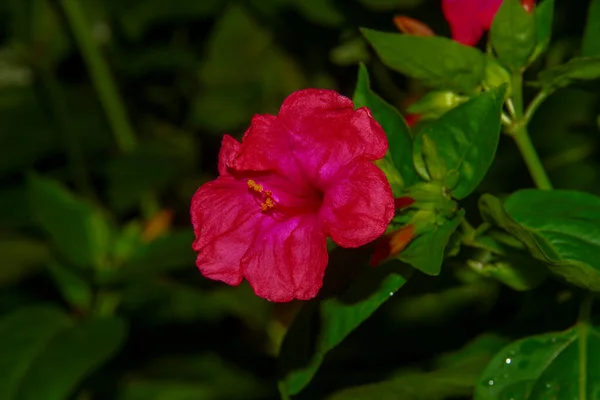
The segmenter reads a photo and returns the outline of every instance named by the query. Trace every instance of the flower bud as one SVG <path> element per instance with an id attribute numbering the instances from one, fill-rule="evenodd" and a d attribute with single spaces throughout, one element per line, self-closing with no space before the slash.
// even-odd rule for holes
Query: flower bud
<path id="1" fill-rule="evenodd" d="M 509 97 L 511 94 L 510 79 L 510 73 L 496 61 L 488 56 L 486 66 L 484 72 L 484 77 L 482 85 L 486 90 L 494 88 L 499 86 L 505 83 L 508 83 L 508 88 L 506 92 L 506 97 Z"/>
<path id="2" fill-rule="evenodd" d="M 394 25 L 395 24 L 399 31 L 406 34 L 418 36 L 435 36 L 435 32 L 426 24 L 418 20 L 402 15 L 398 15 L 393 18 Z"/>
<path id="3" fill-rule="evenodd" d="M 432 91 L 427 94 L 407 108 L 407 112 L 411 114 L 419 114 L 422 119 L 433 119 L 438 118 L 450 109 L 467 100 L 468 98 L 464 96 L 460 96 L 452 91 Z"/>

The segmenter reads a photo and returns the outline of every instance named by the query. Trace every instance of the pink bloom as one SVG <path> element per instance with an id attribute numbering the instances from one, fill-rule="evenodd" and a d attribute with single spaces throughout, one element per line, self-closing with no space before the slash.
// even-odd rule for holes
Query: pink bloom
<path id="1" fill-rule="evenodd" d="M 198 254 L 196 263 L 204 276 L 237 286 L 245 277 L 259 296 L 278 302 L 314 298 L 321 287 L 328 260 L 326 241 L 328 236 L 342 247 L 358 247 L 374 240 L 384 233 L 394 214 L 394 199 L 385 175 L 372 161 L 382 158 L 388 149 L 385 133 L 365 107 L 354 110 L 352 101 L 331 90 L 306 89 L 294 93 L 285 100 L 278 115 L 256 115 L 240 143 L 226 134 L 223 140 L 219 160 L 219 177 L 199 188 L 192 200 L 191 217 L 196 237 L 192 247 Z"/>
<path id="2" fill-rule="evenodd" d="M 496 14 L 502 3 L 502 0 L 442 0 L 442 8 L 445 18 L 449 22 L 452 33 L 452 38 L 457 41 L 466 45 L 473 46 L 477 44 L 485 32 L 489 30 Z M 532 11 L 534 4 L 534 0 L 522 0 L 523 7 L 528 11 Z"/>

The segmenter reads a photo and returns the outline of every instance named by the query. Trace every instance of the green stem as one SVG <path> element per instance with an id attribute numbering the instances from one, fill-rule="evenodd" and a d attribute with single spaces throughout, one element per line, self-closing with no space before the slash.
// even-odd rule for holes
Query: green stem
<path id="1" fill-rule="evenodd" d="M 594 297 L 594 293 L 587 293 L 580 306 L 578 322 L 579 338 L 578 346 L 579 356 L 579 378 L 578 382 L 579 388 L 579 398 L 583 399 L 587 398 L 587 384 L 588 352 L 588 347 L 587 340 L 591 314 Z"/>
<path id="2" fill-rule="evenodd" d="M 280 394 L 280 396 L 281 400 L 291 400 L 291 398 L 287 392 L 286 388 L 285 387 L 285 383 L 281 381 L 278 383 L 278 387 Z"/>
<path id="3" fill-rule="evenodd" d="M 513 73 L 512 78 L 512 98 L 516 120 L 515 129 L 512 134 L 534 182 L 538 188 L 548 190 L 552 189 L 552 185 L 543 166 L 535 148 L 530 139 L 526 126 L 526 122 L 523 118 L 522 73 Z"/>
<path id="4" fill-rule="evenodd" d="M 531 120 L 534 114 L 542 103 L 544 102 L 551 93 L 547 91 L 543 90 L 537 94 L 529 104 L 524 114 L 523 120 L 524 124 L 528 124 Z"/>
<path id="5" fill-rule="evenodd" d="M 136 144 L 136 139 L 133 130 L 125 113 L 125 108 L 118 93 L 116 85 L 108 66 L 92 36 L 90 23 L 86 19 L 80 0 L 58 0 L 61 6 L 68 23 L 76 40 L 91 77 L 93 83 L 112 129 L 117 143 L 121 151 L 126 152 L 133 150 Z"/>
<path id="6" fill-rule="evenodd" d="M 80 0 L 58 0 L 85 62 L 92 81 L 111 127 L 118 146 L 121 152 L 130 152 L 135 148 L 137 143 L 133 128 L 126 114 L 124 104 L 117 90 L 117 86 L 107 63 L 92 36 L 89 22 L 86 19 Z M 148 194 L 142 199 L 141 210 L 146 219 L 152 217 L 160 207 L 154 194 Z"/>

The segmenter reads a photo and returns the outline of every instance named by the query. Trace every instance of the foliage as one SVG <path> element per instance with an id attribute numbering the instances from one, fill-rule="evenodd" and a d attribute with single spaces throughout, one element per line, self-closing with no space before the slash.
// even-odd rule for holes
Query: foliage
<path id="1" fill-rule="evenodd" d="M 518 0 L 504 0 L 483 42 L 471 47 L 452 41 L 438 1 L 406 0 L 307 1 L 297 0 L 171 0 L 167 6 L 158 0 L 12 0 L 0 2 L 0 362 L 1 399 L 69 400 L 346 399 L 595 399 L 599 396 L 599 326 L 592 302 L 600 287 L 600 166 L 599 161 L 600 2 L 539 1 L 529 13 Z M 254 114 L 276 113 L 286 95 L 306 87 L 331 88 L 352 99 L 356 108 L 367 107 L 386 133 L 390 150 L 377 164 L 385 173 L 395 196 L 415 200 L 397 210 L 383 241 L 410 224 L 414 236 L 404 249 L 375 268 L 367 267 L 374 246 L 349 249 L 332 248 L 324 285 L 316 300 L 273 304 L 258 297 L 246 283 L 234 288 L 202 277 L 195 266 L 189 212 L 190 199 L 199 186 L 217 176 L 217 157 L 223 133 L 240 139 Z M 398 14 L 418 19 L 430 26 L 437 36 L 412 36 L 394 31 L 393 18 Z"/>

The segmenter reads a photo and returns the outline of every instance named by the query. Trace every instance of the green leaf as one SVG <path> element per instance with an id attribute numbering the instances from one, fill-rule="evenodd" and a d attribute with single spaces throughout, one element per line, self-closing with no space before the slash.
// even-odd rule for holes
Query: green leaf
<path id="1" fill-rule="evenodd" d="M 554 0 L 544 0 L 534 7 L 534 14 L 536 30 L 536 44 L 534 53 L 530 60 L 531 62 L 546 51 L 550 42 L 552 33 L 552 28 L 554 17 Z"/>
<path id="2" fill-rule="evenodd" d="M 24 237 L 14 237 L 0 238 L 0 286 L 14 283 L 38 271 L 49 259 L 50 253 L 47 245 L 40 241 Z"/>
<path id="3" fill-rule="evenodd" d="M 45 230 L 57 250 L 70 262 L 81 267 L 100 267 L 105 261 L 110 243 L 110 228 L 103 214 L 89 203 L 72 195 L 69 191 L 57 182 L 30 174 L 28 180 L 29 200 L 32 212 L 40 226 Z"/>
<path id="4" fill-rule="evenodd" d="M 585 57 L 600 56 L 600 0 L 591 0 L 588 10 L 587 17 L 587 22 L 583 36 L 582 51 L 582 56 Z"/>
<path id="5" fill-rule="evenodd" d="M 432 229 L 416 237 L 399 255 L 399 259 L 409 264 L 423 272 L 429 275 L 437 275 L 440 273 L 446 247 L 449 241 L 451 234 L 456 230 L 465 214 L 464 210 L 459 210 L 454 218 L 444 222 L 440 225 L 434 225 Z"/>
<path id="6" fill-rule="evenodd" d="M 368 71 L 364 65 L 360 64 L 357 84 L 353 99 L 355 106 L 360 107 L 365 106 L 369 108 L 374 118 L 379 122 L 386 133 L 389 145 L 389 153 L 403 180 L 403 187 L 410 186 L 420 181 L 412 162 L 412 138 L 408 127 L 402 117 L 396 109 L 373 92 L 370 87 Z"/>
<path id="7" fill-rule="evenodd" d="M 534 257 L 549 264 L 550 270 L 573 284 L 595 291 L 600 291 L 600 260 L 598 256 L 600 249 L 600 198 L 583 192 L 563 190 L 544 191 L 530 189 L 517 191 L 507 199 L 503 206 L 500 200 L 490 195 L 483 195 L 480 200 L 480 210 L 485 220 L 502 228 L 522 241 Z"/>
<path id="8" fill-rule="evenodd" d="M 336 27 L 340 25 L 344 22 L 344 15 L 337 9 L 335 1 L 331 0 L 292 0 L 291 2 L 304 17 L 312 23 L 324 25 L 330 27 Z"/>
<path id="9" fill-rule="evenodd" d="M 397 373 L 394 377 L 387 381 L 345 389 L 336 393 L 328 398 L 328 400 L 363 400 L 367 399 L 388 400 L 444 400 L 449 398 L 464 397 L 471 395 L 481 373 L 493 355 L 506 344 L 506 340 L 492 335 L 482 336 L 458 351 L 444 356 L 441 363 L 441 368 L 431 371 L 405 371 Z"/>
<path id="10" fill-rule="evenodd" d="M 309 303 L 301 310 L 287 332 L 282 345 L 280 355 L 280 390 L 289 395 L 294 395 L 300 392 L 310 381 L 323 361 L 326 353 L 336 346 L 374 312 L 401 287 L 406 283 L 408 271 L 406 267 L 395 261 L 391 261 L 375 269 L 365 269 L 353 282 L 343 294 L 335 298 L 329 298 L 316 303 Z"/>
<path id="11" fill-rule="evenodd" d="M 557 399 L 597 399 L 600 390 L 600 328 L 586 323 L 581 323 L 566 331 L 549 333 L 528 337 L 509 344 L 494 357 L 481 376 L 480 381 L 475 390 L 475 400 L 523 399 L 534 400 Z"/>
<path id="12" fill-rule="evenodd" d="M 546 266 L 540 261 L 535 259 L 524 249 L 511 247 L 503 243 L 496 240 L 491 236 L 485 235 L 480 235 L 469 245 L 486 251 L 479 257 L 475 257 L 467 261 L 467 265 L 476 272 L 486 277 L 495 279 L 505 284 L 515 290 L 524 291 L 533 289 L 539 285 L 546 278 L 548 274 Z M 512 236 L 508 236 L 509 239 L 515 240 Z M 522 246 L 521 242 L 517 241 L 517 244 Z"/>
<path id="13" fill-rule="evenodd" d="M 16 311 L 0 319 L 0 392 L 5 400 L 66 400 L 84 377 L 108 360 L 120 346 L 125 336 L 125 323 L 117 318 L 90 318 L 77 323 L 60 310 L 50 306 L 33 306 Z"/>
<path id="14" fill-rule="evenodd" d="M 499 61 L 508 68 L 516 72 L 526 65 L 535 48 L 537 39 L 536 23 L 534 15 L 527 12 L 521 4 L 521 0 L 504 0 L 493 21 L 490 31 L 490 40 Z"/>
<path id="15" fill-rule="evenodd" d="M 483 93 L 452 109 L 437 120 L 428 125 L 416 136 L 413 151 L 415 165 L 425 164 L 428 170 L 427 176 L 431 179 L 436 179 L 433 175 L 431 169 L 437 165 L 436 170 L 439 174 L 443 170 L 447 178 L 458 173 L 458 180 L 453 187 L 448 187 L 452 192 L 453 197 L 461 199 L 470 194 L 479 184 L 493 161 L 499 140 L 501 122 L 500 118 L 506 86 L 504 85 L 487 92 Z M 423 137 L 428 137 L 438 148 L 436 159 L 423 157 L 426 149 L 423 145 Z"/>
<path id="16" fill-rule="evenodd" d="M 72 271 L 55 261 L 50 261 L 48 264 L 48 269 L 53 279 L 63 296 L 65 300 L 79 311 L 88 311 L 92 303 L 92 290 L 85 280 Z"/>
<path id="17" fill-rule="evenodd" d="M 539 79 L 541 84 L 544 89 L 549 91 L 568 86 L 573 85 L 583 89 L 594 89 L 598 85 L 590 85 L 600 78 L 600 55 L 593 57 L 574 58 L 565 64 L 541 71 L 539 75 Z"/>
<path id="18" fill-rule="evenodd" d="M 473 93 L 482 82 L 486 63 L 486 56 L 475 48 L 463 45 L 450 39 L 438 36 L 430 37 L 424 37 L 391 33 L 387 33 L 361 28 L 361 32 L 387 66 L 412 78 L 422 80 L 424 84 L 430 87 L 465 93 Z"/>

